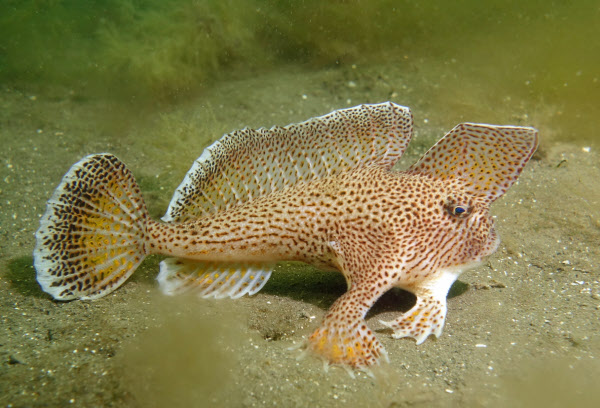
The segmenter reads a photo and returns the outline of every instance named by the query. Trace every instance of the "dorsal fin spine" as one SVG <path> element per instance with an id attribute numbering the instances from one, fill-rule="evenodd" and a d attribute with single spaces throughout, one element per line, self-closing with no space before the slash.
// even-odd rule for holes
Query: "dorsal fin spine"
<path id="1" fill-rule="evenodd" d="M 224 176 L 229 188 L 233 193 L 235 197 L 236 200 L 240 200 L 241 196 L 242 197 L 234 186 L 229 176 L 225 174 Z"/>
<path id="2" fill-rule="evenodd" d="M 327 161 L 324 156 L 321 156 L 320 159 L 322 161 L 325 168 L 328 176 L 331 175 L 331 167 L 329 166 L 328 165 Z"/>
<path id="3" fill-rule="evenodd" d="M 297 162 L 291 155 L 289 151 L 287 153 L 288 160 L 289 158 L 290 163 L 292 163 L 295 171 L 295 180 L 296 180 L 300 179 L 301 175 L 300 170 L 298 167 Z"/>
<path id="4" fill-rule="evenodd" d="M 208 201 L 214 206 L 216 205 L 212 199 L 205 193 L 207 192 L 202 191 L 202 194 L 207 200 Z"/>

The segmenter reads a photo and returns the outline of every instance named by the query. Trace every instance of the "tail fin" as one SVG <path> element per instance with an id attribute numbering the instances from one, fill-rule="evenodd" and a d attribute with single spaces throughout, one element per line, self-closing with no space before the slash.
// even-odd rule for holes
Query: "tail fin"
<path id="1" fill-rule="evenodd" d="M 59 300 L 99 298 L 115 290 L 131 275 L 147 254 L 145 247 L 146 227 L 149 217 L 138 186 L 131 173 L 119 159 L 109 154 L 89 155 L 73 165 L 64 177 L 49 201 L 39 229 L 36 233 L 36 246 L 34 252 L 34 264 L 37 271 L 37 280 L 43 290 Z"/>

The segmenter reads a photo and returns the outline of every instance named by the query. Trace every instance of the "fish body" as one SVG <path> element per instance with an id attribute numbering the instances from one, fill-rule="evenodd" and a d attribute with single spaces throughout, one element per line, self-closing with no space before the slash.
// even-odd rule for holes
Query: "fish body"
<path id="1" fill-rule="evenodd" d="M 533 128 L 476 124 L 459 124 L 407 171 L 390 171 L 404 151 L 412 134 L 412 116 L 408 108 L 388 103 L 350 108 L 284 128 L 244 130 L 227 135 L 203 152 L 179 187 L 162 222 L 150 220 L 134 177 L 121 161 L 109 154 L 91 155 L 71 167 L 51 199 L 36 236 L 35 263 L 39 285 L 57 299 L 91 299 L 104 296 L 123 284 L 147 254 L 164 254 L 172 257 L 162 262 L 158 280 L 164 293 L 172 294 L 193 290 L 206 297 L 237 297 L 258 292 L 268 280 L 275 263 L 282 260 L 303 261 L 325 269 L 339 270 L 345 277 L 349 290 L 333 304 L 323 321 L 307 340 L 307 348 L 330 363 L 364 369 L 387 354 L 364 320 L 366 313 L 381 295 L 394 286 L 414 292 L 418 299 L 414 307 L 391 322 L 382 322 L 393 330 L 395 337 L 413 337 L 419 344 L 431 334 L 440 336 L 445 321 L 447 292 L 460 273 L 495 251 L 499 242 L 488 207 L 512 185 L 537 147 L 537 133 Z"/>

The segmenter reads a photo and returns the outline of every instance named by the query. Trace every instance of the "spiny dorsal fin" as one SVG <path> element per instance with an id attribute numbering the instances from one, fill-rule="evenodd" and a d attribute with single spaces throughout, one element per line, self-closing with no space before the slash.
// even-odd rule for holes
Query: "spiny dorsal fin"
<path id="1" fill-rule="evenodd" d="M 428 151 L 424 155 L 417 163 L 410 167 L 410 171 L 429 173 L 443 180 L 461 178 L 466 181 L 468 190 L 475 195 L 483 197 L 492 202 L 505 193 L 516 180 L 535 151 L 538 143 L 537 131 L 532 127 L 502 126 L 483 124 L 463 123 L 458 125 L 449 132 Z"/>
<path id="2" fill-rule="evenodd" d="M 336 174 L 360 165 L 379 165 L 387 169 L 391 168 L 405 151 L 412 135 L 412 116 L 409 108 L 388 102 L 379 104 L 363 105 L 336 111 L 324 116 L 313 118 L 301 123 L 267 129 L 261 128 L 257 130 L 245 129 L 227 134 L 207 148 L 195 162 L 176 191 L 163 220 L 169 222 L 182 222 L 234 206 L 271 192 L 292 186 L 301 181 L 309 181 Z"/>

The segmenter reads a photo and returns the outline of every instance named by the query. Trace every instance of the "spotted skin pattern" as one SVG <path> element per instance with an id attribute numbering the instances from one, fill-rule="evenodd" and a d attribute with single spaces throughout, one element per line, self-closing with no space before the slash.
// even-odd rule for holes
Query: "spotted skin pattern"
<path id="1" fill-rule="evenodd" d="M 353 108 L 321 117 L 331 121 L 325 128 L 335 134 L 330 143 L 350 146 L 348 123 L 358 122 L 357 128 L 366 129 L 363 119 L 368 116 L 375 140 L 382 138 L 379 128 L 400 129 L 395 143 L 386 132 L 386 143 L 357 144 L 357 159 L 333 161 L 318 168 L 313 162 L 303 170 L 283 164 L 285 157 L 302 159 L 302 152 L 284 140 L 277 142 L 286 146 L 269 159 L 278 165 L 256 179 L 234 164 L 225 165 L 221 156 L 236 156 L 235 146 L 203 154 L 179 188 L 166 216 L 168 223 L 150 220 L 129 170 L 111 154 L 87 156 L 68 173 L 50 201 L 36 237 L 35 264 L 41 286 L 57 299 L 94 298 L 109 293 L 125 281 L 145 255 L 158 253 L 176 257 L 162 263 L 159 281 L 167 294 L 195 289 L 207 297 L 237 297 L 258 291 L 270 276 L 271 266 L 279 260 L 303 261 L 325 269 L 340 270 L 347 282 L 349 290 L 333 304 L 319 327 L 307 339 L 306 348 L 329 363 L 363 369 L 388 356 L 364 320 L 366 313 L 383 293 L 396 286 L 411 291 L 418 297 L 414 307 L 391 322 L 382 322 L 393 330 L 393 337 L 412 337 L 420 344 L 430 335 L 440 336 L 446 316 L 446 293 L 459 274 L 496 250 L 499 242 L 488 207 L 512 185 L 537 147 L 537 133 L 533 128 L 467 124 L 458 125 L 407 171 L 395 172 L 390 170 L 410 139 L 413 124 L 408 109 L 389 103 Z M 368 110 L 397 112 L 375 123 Z M 219 187 L 223 192 L 202 194 L 198 182 L 206 189 Z M 377 155 L 365 153 L 373 146 L 380 146 Z M 302 133 L 296 125 L 290 125 L 296 138 Z M 327 151 L 333 151 L 327 140 L 320 139 Z M 368 139 L 368 130 L 362 130 L 361 139 Z M 236 142 L 245 150 L 247 139 Z M 83 242 L 89 237 L 95 242 L 91 246 Z M 104 255 L 100 248 L 108 242 Z"/>

